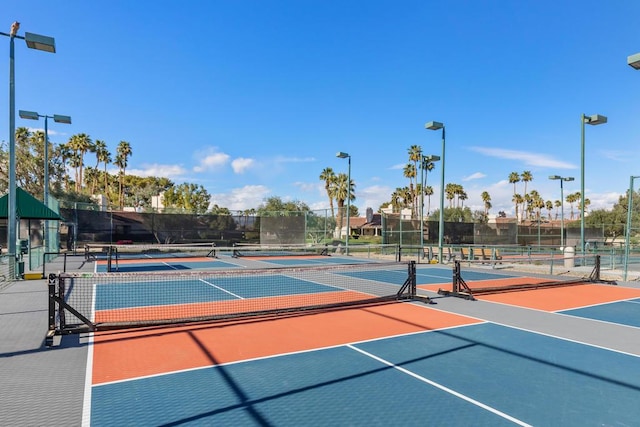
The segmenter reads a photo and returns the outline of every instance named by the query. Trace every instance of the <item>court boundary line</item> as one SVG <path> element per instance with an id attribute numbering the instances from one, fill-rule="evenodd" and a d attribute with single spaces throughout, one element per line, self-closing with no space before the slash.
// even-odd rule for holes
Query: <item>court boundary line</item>
<path id="1" fill-rule="evenodd" d="M 591 347 L 613 352 L 634 357 L 640 359 L 640 354 L 636 354 L 603 346 L 603 345 L 589 343 L 570 338 L 563 337 L 544 332 L 531 330 L 526 328 L 506 324 L 498 322 L 489 321 L 486 323 L 491 323 L 509 328 L 520 330 L 526 332 L 544 336 L 560 340 Z M 583 318 L 578 319 L 591 320 L 595 319 Z M 612 324 L 614 325 L 623 326 L 627 325 L 616 324 Z M 577 318 L 577 316 L 570 316 L 574 318 Z"/>
<path id="2" fill-rule="evenodd" d="M 217 289 L 223 292 L 235 297 L 240 300 L 244 300 L 247 299 L 243 297 L 232 292 L 217 285 L 216 284 L 200 278 L 198 278 L 198 280 L 213 288 Z M 169 304 L 166 306 L 175 305 L 179 305 L 177 304 Z"/>
<path id="3" fill-rule="evenodd" d="M 584 308 L 596 305 L 603 304 L 625 301 L 627 298 L 620 300 L 594 304 L 565 309 L 548 311 L 548 310 L 518 305 L 513 304 L 500 301 L 496 301 L 480 298 L 482 299 L 477 300 L 484 303 L 493 304 L 497 304 L 509 307 L 526 310 L 530 310 L 542 313 L 565 315 L 560 311 L 565 310 L 570 310 Z M 572 287 L 599 285 L 601 285 L 597 283 L 584 283 L 586 284 L 574 285 Z M 429 292 L 433 292 L 426 289 L 422 289 L 418 288 L 422 291 Z M 490 294 L 487 296 L 496 295 L 500 295 L 498 294 Z M 623 326 L 627 326 L 629 325 L 616 324 Z M 637 299 L 639 297 L 632 297 L 633 299 Z M 529 289 L 524 291 L 530 291 Z M 573 317 L 578 317 L 576 316 L 570 316 Z"/>
<path id="4" fill-rule="evenodd" d="M 94 334 L 90 333 L 88 337 L 88 343 L 87 358 L 85 370 L 85 379 L 82 409 L 81 424 L 84 427 L 90 427 L 91 423 L 92 403 L 93 372 Z"/>
<path id="5" fill-rule="evenodd" d="M 247 362 L 251 362 L 280 357 L 307 353 L 310 352 L 335 349 L 351 345 L 355 345 L 395 338 L 427 333 L 435 332 L 467 327 L 491 322 L 480 319 L 474 319 L 478 322 L 468 324 L 451 326 L 443 328 L 417 331 L 394 335 L 384 337 L 374 338 L 346 343 L 320 347 L 311 349 L 300 350 L 257 357 L 212 365 L 209 365 L 171 371 L 123 379 L 96 384 L 92 384 L 92 387 L 97 387 L 145 379 L 190 372 L 203 369 L 208 369 L 228 366 Z M 462 317 L 472 318 L 469 316 L 459 315 Z"/>
<path id="6" fill-rule="evenodd" d="M 624 299 L 613 301 L 609 301 L 600 303 L 596 303 L 583 306 L 575 307 L 575 308 L 553 311 L 559 314 L 564 314 L 560 312 L 563 311 L 573 310 L 587 308 L 596 307 L 609 304 L 621 302 L 626 302 L 640 304 L 640 297 L 640 296 L 638 297 L 624 298 Z M 634 300 L 635 299 L 639 300 L 639 301 L 635 302 L 630 300 Z"/>
<path id="7" fill-rule="evenodd" d="M 610 325 L 635 329 L 640 329 L 640 327 L 636 326 L 596 319 L 563 313 L 562 311 L 574 310 L 608 304 L 611 304 L 619 302 L 628 302 L 624 299 L 622 300 L 612 301 L 601 303 L 584 306 L 581 306 L 562 310 L 548 311 L 536 308 L 516 305 L 498 301 L 484 300 L 480 300 L 483 302 L 493 304 L 498 304 L 512 308 L 535 311 L 541 313 L 551 314 L 590 321 L 598 322 L 608 324 Z M 587 285 L 593 285 L 592 283 Z M 582 286 L 581 284 L 576 286 Z"/>
<path id="8" fill-rule="evenodd" d="M 540 331 L 538 331 L 522 327 L 476 317 L 472 315 L 464 314 L 435 307 L 430 307 L 431 309 L 446 313 L 459 315 L 469 318 L 478 320 L 479 323 L 457 326 L 460 327 L 465 327 L 483 323 L 490 323 L 506 327 L 520 330 L 549 337 L 572 342 L 618 353 L 640 358 L 640 354 L 636 354 L 599 345 L 581 341 L 575 339 L 563 337 Z M 614 326 L 626 327 L 634 329 L 639 329 L 638 327 L 627 325 L 609 322 L 569 315 L 557 312 L 552 312 L 529 308 L 525 307 L 513 306 L 509 304 L 499 303 L 510 307 L 522 309 L 530 309 L 544 314 L 565 316 L 575 319 L 579 319 L 587 321 L 593 321 L 605 323 L 608 323 Z M 433 330 L 434 332 L 451 328 L 444 328 L 442 329 Z M 495 302 L 482 301 L 488 303 L 493 303 Z"/>
<path id="9" fill-rule="evenodd" d="M 348 344 L 347 347 L 368 357 L 394 369 L 399 371 L 404 374 L 430 385 L 438 389 L 474 405 L 514 423 L 521 426 L 532 427 L 532 425 L 512 416 L 463 394 L 420 375 L 409 370 L 401 367 L 373 354 Z"/>

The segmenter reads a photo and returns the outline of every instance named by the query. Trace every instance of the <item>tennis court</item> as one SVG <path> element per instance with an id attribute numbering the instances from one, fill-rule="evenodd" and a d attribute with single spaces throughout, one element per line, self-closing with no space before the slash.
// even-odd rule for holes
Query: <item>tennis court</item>
<path id="1" fill-rule="evenodd" d="M 590 283 L 478 295 L 475 301 L 439 295 L 438 290 L 454 285 L 455 268 L 438 265 L 416 265 L 400 263 L 365 262 L 348 265 L 293 266 L 196 272 L 70 274 L 64 300 L 90 316 L 99 328 L 90 334 L 83 411 L 83 425 L 461 425 L 632 425 L 640 416 L 640 349 L 630 337 L 640 337 L 640 328 L 632 322 L 640 304 L 640 288 Z M 475 289 L 475 283 L 530 282 L 550 280 L 539 275 L 486 268 L 463 270 L 465 280 Z M 216 314 L 247 312 L 255 315 L 150 327 L 145 321 L 180 319 L 187 314 L 196 320 L 214 305 Z M 585 313 L 627 303 L 627 317 L 599 318 Z M 397 298 L 410 277 L 414 278 L 416 291 L 427 299 Z M 130 329 L 102 329 L 102 322 L 121 322 L 141 327 Z M 169 308 L 183 310 L 155 318 L 156 313 Z"/>
<path id="2" fill-rule="evenodd" d="M 614 420 L 621 425 L 633 425 L 640 416 L 640 357 L 446 313 L 429 308 L 405 303 L 333 313 L 318 314 L 302 319 L 282 319 L 238 325 L 180 328 L 161 331 L 99 334 L 94 338 L 92 383 L 88 385 L 85 413 L 93 425 L 340 425 L 605 425 Z"/>
<path id="3" fill-rule="evenodd" d="M 252 266 L 299 266 L 359 264 L 378 262 L 374 259 L 353 257 L 342 254 L 330 254 L 325 246 L 302 246 L 279 248 L 244 246 L 237 248 L 217 248 L 208 243 L 200 246 L 180 245 L 87 245 L 85 257 L 88 261 L 95 262 L 95 272 L 130 272 L 189 270 L 203 270 L 233 268 Z"/>

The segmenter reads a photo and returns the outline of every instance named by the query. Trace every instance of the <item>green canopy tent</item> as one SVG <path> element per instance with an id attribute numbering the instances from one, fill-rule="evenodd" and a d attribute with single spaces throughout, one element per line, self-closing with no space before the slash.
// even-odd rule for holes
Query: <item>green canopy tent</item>
<path id="1" fill-rule="evenodd" d="M 62 219 L 59 214 L 50 209 L 43 203 L 21 188 L 17 187 L 16 195 L 17 217 L 20 219 L 31 219 L 54 220 L 58 220 Z M 0 198 L 0 219 L 6 219 L 8 215 L 8 193 Z"/>
<path id="2" fill-rule="evenodd" d="M 29 240 L 31 240 L 31 220 L 46 220 L 62 220 L 60 215 L 48 207 L 43 203 L 24 190 L 18 187 L 16 193 L 16 200 L 17 218 L 20 220 L 29 220 L 28 231 L 29 236 L 27 240 L 21 240 L 21 246 L 18 248 L 21 254 L 30 253 L 30 249 Z M 8 215 L 8 194 L 0 197 L 0 219 L 7 219 Z M 6 228 L 5 230 L 5 240 L 0 243 L 0 248 L 6 241 Z M 33 263 L 30 256 L 30 267 L 34 267 Z M 39 257 L 39 253 L 35 251 L 36 257 Z M 46 249 L 42 248 L 39 250 L 43 251 Z"/>

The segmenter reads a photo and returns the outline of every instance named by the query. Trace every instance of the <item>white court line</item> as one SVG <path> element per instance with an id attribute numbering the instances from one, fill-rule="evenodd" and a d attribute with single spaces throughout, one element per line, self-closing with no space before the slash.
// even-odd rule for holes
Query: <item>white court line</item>
<path id="1" fill-rule="evenodd" d="M 206 284 L 223 292 L 233 296 L 239 299 L 245 299 L 245 298 L 241 296 L 231 292 L 225 289 L 203 279 L 197 279 L 200 281 Z"/>
<path id="2" fill-rule="evenodd" d="M 347 345 L 347 347 L 397 370 L 405 374 L 417 379 L 441 390 L 452 395 L 488 411 L 520 426 L 532 426 L 523 421 L 509 415 L 490 406 L 486 405 L 467 396 L 417 374 L 394 364 L 388 361 L 351 345 Z"/>

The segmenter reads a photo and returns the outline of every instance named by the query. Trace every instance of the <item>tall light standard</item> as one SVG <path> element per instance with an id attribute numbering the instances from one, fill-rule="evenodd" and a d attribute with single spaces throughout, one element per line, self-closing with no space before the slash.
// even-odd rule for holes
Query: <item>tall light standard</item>
<path id="1" fill-rule="evenodd" d="M 440 208 L 439 217 L 439 226 L 438 249 L 438 259 L 441 264 L 443 261 L 443 247 L 444 225 L 444 215 L 443 211 L 444 207 L 445 173 L 445 127 L 443 123 L 433 121 L 426 123 L 425 128 L 429 130 L 435 130 L 442 129 L 442 148 L 441 159 L 442 163 L 441 174 Z"/>
<path id="2" fill-rule="evenodd" d="M 40 118 L 44 118 L 44 133 L 45 137 L 44 146 L 44 177 L 43 181 L 44 189 L 44 194 L 43 201 L 46 206 L 48 206 L 49 179 L 48 141 L 48 118 L 53 118 L 55 123 L 71 124 L 71 117 L 67 116 L 54 114 L 53 116 L 45 115 L 41 115 L 36 112 L 21 110 L 19 110 L 19 116 L 24 119 L 37 120 Z"/>
<path id="3" fill-rule="evenodd" d="M 20 26 L 19 22 L 14 22 L 11 27 L 10 33 L 0 32 L 0 35 L 6 36 L 10 38 L 9 81 L 9 184 L 8 192 L 7 239 L 7 246 L 8 252 L 17 258 L 16 244 L 17 232 L 16 233 L 17 223 L 16 176 L 15 165 L 16 156 L 15 153 L 15 86 L 14 39 L 16 38 L 25 40 L 27 47 L 48 52 L 55 53 L 55 38 L 29 33 L 27 33 L 23 36 L 18 36 L 17 32 Z"/>
<path id="4" fill-rule="evenodd" d="M 440 160 L 440 157 L 436 155 L 431 155 L 427 156 L 421 156 L 421 188 L 420 211 L 420 228 L 421 226 L 420 235 L 420 249 L 424 255 L 424 248 L 424 197 L 428 172 L 430 170 L 430 166 L 436 161 Z M 425 169 L 427 173 L 425 175 Z"/>
<path id="5" fill-rule="evenodd" d="M 580 241 L 581 255 L 584 256 L 585 246 L 584 230 L 585 228 L 585 193 L 585 124 L 596 125 L 607 123 L 607 117 L 598 114 L 587 116 L 583 113 L 581 116 L 581 234 Z"/>
<path id="6" fill-rule="evenodd" d="M 625 245 L 624 268 L 624 275 L 623 280 L 627 281 L 628 265 L 630 244 L 630 240 L 632 220 L 633 198 L 634 184 L 634 180 L 640 178 L 640 176 L 630 176 L 630 184 L 629 188 L 628 201 L 627 220 L 625 234 Z"/>
<path id="7" fill-rule="evenodd" d="M 558 175 L 549 176 L 549 180 L 560 180 L 561 199 L 560 197 L 561 205 L 561 242 L 560 246 L 564 251 L 564 205 L 563 186 L 563 182 L 567 182 L 574 181 L 574 177 L 562 177 Z"/>
<path id="8" fill-rule="evenodd" d="M 346 254 L 349 255 L 349 249 L 350 227 L 350 210 L 351 188 L 351 180 L 350 176 L 351 172 L 351 157 L 348 153 L 342 152 L 337 152 L 336 157 L 344 159 L 344 158 L 348 158 L 348 168 L 347 191 L 347 212 L 346 217 L 347 223 L 346 228 L 347 226 L 346 237 Z"/>
<path id="9" fill-rule="evenodd" d="M 49 185 L 49 160 L 48 151 L 49 147 L 48 130 L 48 118 L 53 118 L 56 123 L 71 124 L 71 117 L 67 116 L 54 114 L 53 116 L 45 115 L 41 115 L 36 112 L 21 110 L 19 110 L 19 116 L 24 119 L 37 120 L 41 117 L 44 118 L 44 159 L 43 182 L 43 204 L 48 207 Z M 44 223 L 43 238 L 43 245 L 48 248 L 47 243 L 49 222 L 45 219 Z"/>

